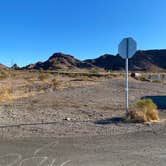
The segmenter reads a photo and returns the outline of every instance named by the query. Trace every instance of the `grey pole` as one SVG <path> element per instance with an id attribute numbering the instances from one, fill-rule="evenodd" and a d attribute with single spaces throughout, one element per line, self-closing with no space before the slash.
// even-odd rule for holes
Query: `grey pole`
<path id="1" fill-rule="evenodd" d="M 128 38 L 124 38 L 120 43 L 118 48 L 118 52 L 120 56 L 124 59 L 125 59 L 125 71 L 124 75 L 125 79 L 124 82 L 125 86 L 125 90 L 124 94 L 125 92 L 124 98 L 125 96 L 125 102 L 124 100 L 125 106 L 124 106 L 127 116 L 129 112 L 129 92 L 128 88 L 129 90 L 128 83 L 128 73 L 129 75 L 128 68 L 129 58 L 131 58 L 136 52 L 137 48 L 137 44 L 135 40 L 133 38 L 129 37 Z"/>
<path id="2" fill-rule="evenodd" d="M 129 41 L 127 37 L 127 42 L 126 55 L 127 55 L 126 60 L 126 66 L 125 64 L 126 68 L 126 98 L 125 96 L 126 100 L 126 115 L 128 115 L 128 110 L 129 106 L 128 101 L 128 53 L 129 49 L 128 51 Z"/>
<path id="3" fill-rule="evenodd" d="M 128 115 L 128 110 L 129 106 L 128 101 L 128 58 L 126 58 L 126 80 L 125 78 L 126 84 L 126 92 L 125 90 L 126 96 L 125 95 L 126 100 L 126 115 Z"/>

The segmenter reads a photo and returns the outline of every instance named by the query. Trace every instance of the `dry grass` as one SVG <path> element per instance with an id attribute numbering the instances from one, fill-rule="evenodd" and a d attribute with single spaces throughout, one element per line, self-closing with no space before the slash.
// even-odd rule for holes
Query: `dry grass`
<path id="1" fill-rule="evenodd" d="M 61 84 L 61 82 L 56 79 L 54 79 L 50 82 L 52 82 L 52 87 L 53 91 L 54 91 L 59 88 L 60 88 Z"/>
<path id="2" fill-rule="evenodd" d="M 99 70 L 95 68 L 92 69 L 88 72 L 91 74 L 99 74 Z"/>
<path id="3" fill-rule="evenodd" d="M 9 76 L 10 75 L 6 72 L 8 71 L 2 70 L 0 72 L 0 80 L 3 80 L 8 78 Z"/>
<path id="4" fill-rule="evenodd" d="M 40 81 L 44 81 L 48 79 L 49 77 L 49 75 L 44 73 L 40 73 L 38 77 L 38 78 Z"/>
<path id="5" fill-rule="evenodd" d="M 90 77 L 88 72 L 88 75 L 82 76 L 81 77 L 79 73 L 74 74 L 74 78 L 73 76 L 72 78 L 67 75 L 58 75 L 54 73 L 49 73 L 42 71 L 36 71 L 32 72 L 28 71 L 23 71 L 5 70 L 1 70 L 0 73 L 0 103 L 5 102 L 9 100 L 13 100 L 24 97 L 27 97 L 42 93 L 59 90 L 63 90 L 64 88 L 82 86 L 86 86 L 96 84 L 97 80 L 96 82 L 97 77 Z"/>
<path id="6" fill-rule="evenodd" d="M 163 80 L 154 80 L 151 82 L 155 83 L 164 84 Z"/>
<path id="7" fill-rule="evenodd" d="M 80 75 L 80 77 L 70 80 L 73 81 L 95 81 L 95 78 L 91 78 L 93 77 L 89 78 L 88 76 L 83 76 L 81 77 Z"/>
<path id="8" fill-rule="evenodd" d="M 131 111 L 130 111 L 128 116 L 129 120 L 131 120 L 137 122 L 150 122 L 155 120 L 159 120 L 159 117 L 157 107 L 153 102 L 151 99 L 143 99 L 139 100 L 135 105 L 135 108 Z"/>
<path id="9" fill-rule="evenodd" d="M 10 99 L 10 89 L 8 88 L 3 88 L 5 87 L 2 88 L 1 86 L 0 91 L 0 103 L 4 102 Z"/>

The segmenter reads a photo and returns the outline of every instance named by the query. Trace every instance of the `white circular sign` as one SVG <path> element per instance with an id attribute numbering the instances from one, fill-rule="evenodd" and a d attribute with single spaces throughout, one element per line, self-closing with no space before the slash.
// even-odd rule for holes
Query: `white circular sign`
<path id="1" fill-rule="evenodd" d="M 121 41 L 119 45 L 118 52 L 123 59 L 131 58 L 136 52 L 137 48 L 137 44 L 135 40 L 133 38 L 129 37 L 130 38 L 125 38 Z"/>

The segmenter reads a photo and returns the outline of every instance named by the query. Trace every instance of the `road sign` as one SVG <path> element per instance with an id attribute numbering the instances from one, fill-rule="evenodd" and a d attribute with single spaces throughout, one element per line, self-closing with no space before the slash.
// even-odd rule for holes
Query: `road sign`
<path id="1" fill-rule="evenodd" d="M 119 46 L 118 51 L 120 55 L 123 59 L 130 58 L 134 55 L 137 49 L 137 45 L 135 40 L 134 39 L 130 37 L 131 38 L 125 38 L 120 42 Z"/>
<path id="2" fill-rule="evenodd" d="M 126 62 L 125 63 L 126 72 L 125 75 L 125 85 L 126 83 L 125 87 L 126 85 L 125 92 L 126 92 L 125 95 L 126 110 L 126 114 L 128 114 L 129 103 L 128 102 L 128 59 L 132 57 L 135 53 L 137 49 L 137 45 L 135 40 L 130 37 L 128 38 L 124 38 L 120 43 L 118 49 L 118 51 L 120 55 L 123 59 L 125 59 Z"/>

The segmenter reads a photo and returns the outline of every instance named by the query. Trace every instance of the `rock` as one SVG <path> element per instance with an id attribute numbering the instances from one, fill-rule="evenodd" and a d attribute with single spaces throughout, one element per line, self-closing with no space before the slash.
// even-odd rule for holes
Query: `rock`
<path id="1" fill-rule="evenodd" d="M 87 62 L 84 62 L 77 59 L 70 55 L 61 53 L 56 53 L 52 55 L 47 61 L 43 62 L 38 62 L 34 64 L 31 64 L 23 68 L 28 69 L 35 69 L 40 70 L 38 69 L 48 70 L 65 69 L 91 69 L 95 67 L 95 66 Z"/>
<path id="2" fill-rule="evenodd" d="M 64 120 L 69 121 L 71 121 L 71 118 L 67 117 L 69 118 L 65 118 Z"/>
<path id="3" fill-rule="evenodd" d="M 17 70 L 21 68 L 16 64 L 14 64 L 11 68 L 15 70 Z"/>

